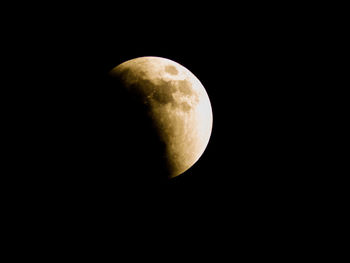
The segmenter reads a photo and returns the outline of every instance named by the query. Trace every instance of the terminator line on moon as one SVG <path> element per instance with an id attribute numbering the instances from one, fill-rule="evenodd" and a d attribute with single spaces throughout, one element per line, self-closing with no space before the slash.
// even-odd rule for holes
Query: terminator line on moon
<path id="1" fill-rule="evenodd" d="M 117 78 L 122 84 L 122 88 L 127 90 L 131 94 L 135 94 L 142 99 L 139 102 L 146 106 L 147 114 L 150 120 L 156 128 L 157 135 L 165 145 L 164 159 L 168 168 L 169 173 L 167 176 L 171 178 L 178 176 L 194 165 L 203 153 L 208 143 L 211 134 L 213 117 L 212 116 L 212 110 L 209 98 L 205 89 L 199 80 L 187 69 L 181 65 L 171 60 L 159 57 L 141 57 L 124 62 L 113 69 L 110 74 L 113 78 Z"/>

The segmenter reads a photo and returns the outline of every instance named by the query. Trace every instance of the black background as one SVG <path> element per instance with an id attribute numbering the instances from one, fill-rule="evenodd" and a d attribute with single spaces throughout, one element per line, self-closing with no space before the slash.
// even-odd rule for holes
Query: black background
<path id="1" fill-rule="evenodd" d="M 305 74 L 300 57 L 300 52 L 305 52 L 301 39 L 294 37 L 287 20 L 280 23 L 282 14 L 270 18 L 259 11 L 241 14 L 231 20 L 227 13 L 223 18 L 204 15 L 192 17 L 192 10 L 179 21 L 174 18 L 174 14 L 160 13 L 155 9 L 152 15 L 133 14 L 120 16 L 114 21 L 114 15 L 104 19 L 103 15 L 94 18 L 89 16 L 81 20 L 71 20 L 63 26 L 59 23 L 48 29 L 49 34 L 39 48 L 34 43 L 42 64 L 36 64 L 40 85 L 38 97 L 50 110 L 43 113 L 47 120 L 55 126 L 51 129 L 53 135 L 63 134 L 61 144 L 65 146 L 73 166 L 85 168 L 85 164 L 74 165 L 74 159 L 83 162 L 89 158 L 88 163 L 92 164 L 94 157 L 103 156 L 100 161 L 110 156 L 104 165 L 96 164 L 96 166 L 108 166 L 107 173 L 118 173 L 120 177 L 129 177 L 127 169 L 118 169 L 118 160 L 121 156 L 112 157 L 114 150 L 128 143 L 127 134 L 121 133 L 123 125 L 121 120 L 126 118 L 128 112 L 123 111 L 123 102 L 108 84 L 106 73 L 114 67 L 124 61 L 141 56 L 157 56 L 169 58 L 185 66 L 199 78 L 207 90 L 213 107 L 214 121 L 212 136 L 207 149 L 199 162 L 184 175 L 169 183 L 175 187 L 224 187 L 226 192 L 231 192 L 225 188 L 241 186 L 240 192 L 250 191 L 254 196 L 268 192 L 283 191 L 284 187 L 290 187 L 288 175 L 295 172 L 295 163 L 299 163 L 295 150 L 300 132 L 294 124 L 299 113 L 302 101 L 306 96 L 302 75 Z M 118 110 L 114 109 L 113 103 L 119 106 Z M 42 57 L 45 51 L 47 58 Z M 53 120 L 49 114 L 54 114 Z"/>
<path id="2" fill-rule="evenodd" d="M 116 4 L 111 6 L 80 6 L 50 8 L 36 17 L 32 16 L 29 23 L 21 23 L 18 30 L 11 33 L 16 36 L 12 44 L 13 68 L 13 88 L 18 106 L 12 110 L 19 113 L 16 122 L 14 151 L 18 161 L 13 167 L 16 188 L 21 194 L 19 198 L 24 207 L 30 207 L 29 214 L 35 211 L 49 215 L 47 220 L 57 220 L 85 232 L 83 227 L 95 220 L 104 231 L 112 231 L 110 227 L 115 221 L 119 230 L 128 227 L 128 231 L 149 231 L 148 235 L 155 234 L 157 228 L 165 235 L 176 236 L 177 231 L 184 233 L 190 229 L 193 236 L 204 240 L 208 236 L 222 240 L 219 234 L 234 239 L 235 245 L 248 250 L 252 238 L 263 249 L 265 240 L 270 240 L 274 247 L 284 248 L 276 243 L 288 236 L 300 239 L 297 234 L 312 224 L 307 215 L 320 204 L 314 190 L 322 179 L 313 173 L 311 149 L 316 135 L 309 128 L 314 120 L 313 111 L 306 106 L 314 94 L 309 77 L 314 73 L 310 63 L 316 61 L 313 53 L 317 48 L 311 39 L 315 29 L 301 8 L 297 12 L 291 7 L 262 6 L 253 5 L 207 6 L 202 9 L 193 7 L 160 9 L 149 5 L 132 7 Z M 131 131 L 132 136 L 124 129 L 123 121 L 128 120 L 128 112 L 123 110 L 125 105 L 108 81 L 107 72 L 124 61 L 141 56 L 158 56 L 168 58 L 182 64 L 197 76 L 207 91 L 213 108 L 213 130 L 207 149 L 197 163 L 182 175 L 168 182 L 147 181 L 149 174 L 143 174 L 141 164 L 125 157 L 124 151 L 128 149 L 129 140 L 143 131 Z M 189 242 L 183 235 L 182 242 Z"/>

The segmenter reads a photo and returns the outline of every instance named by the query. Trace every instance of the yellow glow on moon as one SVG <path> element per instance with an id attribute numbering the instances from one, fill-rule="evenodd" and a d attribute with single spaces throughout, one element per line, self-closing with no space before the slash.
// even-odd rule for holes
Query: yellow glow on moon
<path id="1" fill-rule="evenodd" d="M 212 110 L 209 98 L 205 89 L 199 80 L 187 69 L 181 65 L 168 59 L 157 57 L 141 57 L 124 62 L 116 67 L 110 72 L 111 76 L 116 77 L 122 81 L 124 87 L 130 90 L 134 93 L 141 94 L 142 99 L 142 103 L 148 106 L 148 114 L 157 128 L 160 139 L 166 144 L 166 159 L 170 168 L 170 178 L 180 175 L 192 166 L 200 157 L 203 153 L 208 143 L 211 134 L 213 118 L 212 115 Z"/>

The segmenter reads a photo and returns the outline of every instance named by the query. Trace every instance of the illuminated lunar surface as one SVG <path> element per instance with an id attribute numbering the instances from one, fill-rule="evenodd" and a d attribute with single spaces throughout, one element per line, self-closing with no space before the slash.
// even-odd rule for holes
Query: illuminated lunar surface
<path id="1" fill-rule="evenodd" d="M 152 123 L 159 138 L 165 145 L 164 156 L 164 160 L 168 168 L 168 172 L 167 177 L 171 178 L 180 175 L 192 166 L 200 157 L 203 153 L 209 141 L 212 128 L 212 111 L 210 101 L 206 91 L 202 84 L 191 72 L 181 65 L 168 59 L 157 57 L 139 57 L 125 62 L 114 68 L 110 73 L 112 77 L 116 78 L 122 83 L 121 87 L 139 98 L 139 103 L 142 103 L 149 119 Z"/>

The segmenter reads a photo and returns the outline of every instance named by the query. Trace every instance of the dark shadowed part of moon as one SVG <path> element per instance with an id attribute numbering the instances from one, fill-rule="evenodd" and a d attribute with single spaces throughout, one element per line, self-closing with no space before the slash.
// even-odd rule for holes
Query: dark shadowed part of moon
<path id="1" fill-rule="evenodd" d="M 178 70 L 176 69 L 177 68 L 171 65 L 169 65 L 165 67 L 165 71 L 170 74 L 175 75 L 179 74 L 178 73 Z"/>

